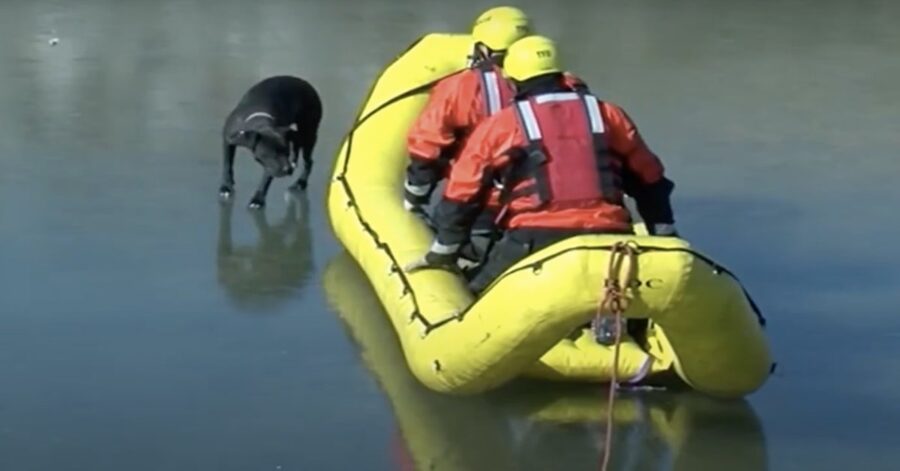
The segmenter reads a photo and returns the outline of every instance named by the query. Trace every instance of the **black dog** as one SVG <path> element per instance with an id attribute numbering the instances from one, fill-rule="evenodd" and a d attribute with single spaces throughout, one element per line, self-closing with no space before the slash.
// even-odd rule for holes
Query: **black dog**
<path id="1" fill-rule="evenodd" d="M 234 191 L 233 164 L 236 147 L 244 147 L 252 150 L 255 160 L 263 166 L 263 176 L 249 205 L 253 209 L 264 207 L 268 190 L 273 178 L 292 174 L 297 165 L 300 150 L 303 150 L 304 172 L 290 189 L 305 189 L 312 166 L 312 155 L 322 114 L 322 106 L 318 93 L 311 84 L 300 78 L 288 76 L 275 76 L 263 80 L 250 88 L 227 118 L 223 130 L 223 147 L 224 153 L 222 182 L 219 192 L 222 199 L 229 200 Z"/>

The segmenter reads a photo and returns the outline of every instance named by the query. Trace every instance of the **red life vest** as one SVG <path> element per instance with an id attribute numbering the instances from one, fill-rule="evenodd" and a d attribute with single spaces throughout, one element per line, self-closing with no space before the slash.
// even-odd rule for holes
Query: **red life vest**
<path id="1" fill-rule="evenodd" d="M 526 155 L 513 164 L 513 181 L 517 183 L 505 200 L 512 212 L 552 209 L 588 208 L 602 202 L 623 205 L 621 171 L 622 161 L 609 150 L 604 136 L 605 128 L 597 99 L 591 95 L 574 92 L 563 92 L 538 95 L 515 103 L 519 123 L 529 142 L 524 149 Z"/>

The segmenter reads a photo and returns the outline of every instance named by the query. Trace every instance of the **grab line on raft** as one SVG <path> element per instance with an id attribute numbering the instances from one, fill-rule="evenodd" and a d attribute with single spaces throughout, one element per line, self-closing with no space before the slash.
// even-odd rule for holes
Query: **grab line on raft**
<path id="1" fill-rule="evenodd" d="M 401 53 L 397 58 L 385 67 L 383 71 L 374 82 L 360 108 L 353 126 L 347 134 L 343 165 L 340 172 L 335 178 L 341 185 L 348 199 L 348 206 L 352 209 L 363 229 L 371 237 L 377 248 L 383 250 L 391 260 L 391 273 L 395 273 L 399 276 L 404 288 L 402 295 L 410 294 L 414 310 L 409 319 L 418 319 L 424 326 L 424 334 L 426 335 L 436 328 L 420 311 L 418 301 L 406 275 L 398 262 L 389 245 L 381 241 L 380 236 L 365 219 L 360 211 L 355 197 L 347 179 L 347 174 L 352 151 L 354 133 L 369 119 L 389 106 L 403 100 L 429 91 L 439 82 L 450 76 L 460 73 L 459 71 L 438 78 L 403 92 L 387 100 L 368 113 L 362 115 L 366 105 L 370 100 L 378 84 L 388 70 L 399 61 L 405 53 Z M 408 47 L 407 51 L 411 49 L 425 37 L 420 37 Z"/>

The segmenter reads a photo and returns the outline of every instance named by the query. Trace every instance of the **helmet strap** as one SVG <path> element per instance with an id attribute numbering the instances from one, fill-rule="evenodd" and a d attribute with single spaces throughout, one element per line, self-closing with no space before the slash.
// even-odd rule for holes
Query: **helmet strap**
<path id="1" fill-rule="evenodd" d="M 483 64 L 486 62 L 491 62 L 497 64 L 502 63 L 503 52 L 494 51 L 484 44 L 480 42 L 476 42 L 473 48 L 471 55 L 468 56 L 468 62 L 470 67 L 475 67 Z"/>

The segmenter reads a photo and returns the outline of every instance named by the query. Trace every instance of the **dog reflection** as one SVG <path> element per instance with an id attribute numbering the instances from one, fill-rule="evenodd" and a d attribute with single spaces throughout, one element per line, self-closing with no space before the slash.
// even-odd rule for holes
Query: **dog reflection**
<path id="1" fill-rule="evenodd" d="M 286 213 L 279 224 L 270 226 L 264 210 L 251 213 L 258 237 L 256 244 L 234 246 L 232 235 L 232 222 L 233 204 L 226 202 L 221 205 L 216 261 L 218 282 L 223 288 L 234 305 L 240 310 L 257 314 L 270 313 L 284 304 L 300 291 L 309 278 L 312 270 L 311 239 L 308 222 L 308 201 L 305 195 L 298 195 L 288 199 Z"/>

